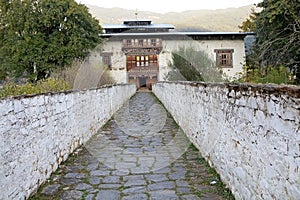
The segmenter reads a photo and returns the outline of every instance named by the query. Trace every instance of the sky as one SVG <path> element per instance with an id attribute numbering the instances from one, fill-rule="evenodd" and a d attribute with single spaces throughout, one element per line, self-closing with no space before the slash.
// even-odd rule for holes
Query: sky
<path id="1" fill-rule="evenodd" d="M 222 9 L 232 7 L 238 7 L 252 4 L 256 3 L 257 4 L 262 0 L 179 0 L 163 0 L 165 1 L 159 0 L 151 0 L 147 1 L 135 0 L 76 0 L 78 3 L 94 5 L 101 7 L 108 8 L 117 7 L 134 10 L 146 11 L 150 11 L 162 13 L 171 12 L 181 12 L 187 10 L 211 9 Z"/>

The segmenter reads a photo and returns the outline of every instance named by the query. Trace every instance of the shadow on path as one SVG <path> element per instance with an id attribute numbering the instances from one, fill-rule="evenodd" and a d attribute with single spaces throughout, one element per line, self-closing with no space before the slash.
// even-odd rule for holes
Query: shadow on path
<path id="1" fill-rule="evenodd" d="M 233 198 L 228 191 L 221 187 L 222 184 L 215 172 L 208 173 L 208 168 L 206 163 L 199 153 L 190 143 L 184 134 L 170 115 L 151 93 L 147 92 L 139 92 L 129 100 L 119 111 L 114 114 L 113 118 L 92 137 L 88 143 L 76 151 L 51 177 L 39 190 L 31 199 L 60 199 L 115 200 L 119 199 L 123 200 L 146 199 L 156 200 L 177 199 L 195 200 L 200 199 L 224 199 L 219 194 L 229 194 L 229 199 Z M 211 185 L 212 181 L 216 181 L 218 184 Z"/>

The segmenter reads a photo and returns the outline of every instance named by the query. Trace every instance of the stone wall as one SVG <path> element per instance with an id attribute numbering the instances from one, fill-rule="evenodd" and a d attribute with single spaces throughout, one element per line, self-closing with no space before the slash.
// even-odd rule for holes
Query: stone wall
<path id="1" fill-rule="evenodd" d="M 193 143 L 197 146 L 203 155 L 218 172 L 223 180 L 232 191 L 236 199 L 300 199 L 300 100 L 300 87 L 294 87 L 267 85 L 251 85 L 243 84 L 239 85 L 204 83 L 193 83 L 187 82 L 173 83 L 164 82 L 153 85 L 153 92 L 162 102 Z"/>
<path id="2" fill-rule="evenodd" d="M 68 155 L 74 151 L 79 146 L 83 144 L 103 125 L 111 118 L 112 114 L 122 106 L 124 102 L 130 98 L 135 93 L 136 89 L 134 85 L 118 85 L 83 91 L 39 95 L 18 97 L 0 100 L 0 161 L 1 165 L 0 170 L 0 199 L 23 199 L 27 197 L 38 188 L 38 186 L 48 178 L 52 172 L 56 170 L 61 162 L 67 159 Z"/>

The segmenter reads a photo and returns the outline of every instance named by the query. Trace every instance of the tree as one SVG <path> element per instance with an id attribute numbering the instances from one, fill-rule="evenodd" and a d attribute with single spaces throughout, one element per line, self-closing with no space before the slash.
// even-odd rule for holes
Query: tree
<path id="1" fill-rule="evenodd" d="M 11 76 L 19 77 L 26 75 L 34 81 L 48 77 L 54 69 L 63 68 L 70 65 L 75 59 L 81 59 L 87 56 L 90 50 L 97 46 L 101 41 L 99 35 L 101 32 L 101 27 L 96 19 L 91 16 L 87 7 L 81 4 L 77 4 L 74 0 L 9 0 L 11 1 L 0 0 L 0 53 L 1 69 L 9 72 Z"/>
<path id="2" fill-rule="evenodd" d="M 258 7 L 262 8 L 262 11 L 256 14 L 256 18 L 254 19 L 256 36 L 256 42 L 251 56 L 252 60 L 261 72 L 265 66 L 280 66 L 282 65 L 290 68 L 296 76 L 296 83 L 300 83 L 300 9 L 300 5 L 299 0 L 265 0 L 258 4 Z"/>
<path id="3" fill-rule="evenodd" d="M 243 22 L 242 23 L 239 27 L 243 32 L 251 32 L 255 31 L 256 27 L 256 26 L 255 22 L 257 13 L 256 12 L 254 8 L 251 8 L 251 13 L 249 17 L 250 18 L 248 18 Z"/>
<path id="4" fill-rule="evenodd" d="M 217 69 L 216 65 L 209 57 L 204 51 L 198 51 L 192 48 L 186 48 L 180 47 L 178 51 L 172 52 L 172 63 L 169 64 L 173 67 L 173 70 L 168 73 L 166 77 L 168 80 L 173 81 L 183 80 L 192 81 L 208 81 L 213 82 L 222 81 L 222 75 L 218 69 Z"/>

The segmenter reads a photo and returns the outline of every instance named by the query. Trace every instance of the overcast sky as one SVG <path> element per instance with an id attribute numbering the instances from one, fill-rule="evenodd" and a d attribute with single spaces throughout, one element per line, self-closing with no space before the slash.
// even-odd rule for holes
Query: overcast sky
<path id="1" fill-rule="evenodd" d="M 172 0 L 152 0 L 148 1 L 134 0 L 75 0 L 78 2 L 84 4 L 96 5 L 96 6 L 108 8 L 117 7 L 136 10 L 145 11 L 150 11 L 162 13 L 171 12 L 178 12 L 187 10 L 210 9 L 219 9 L 233 7 L 238 7 L 252 4 L 260 2 L 262 0 Z"/>

